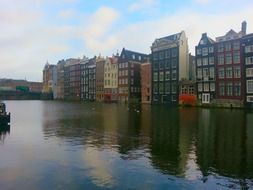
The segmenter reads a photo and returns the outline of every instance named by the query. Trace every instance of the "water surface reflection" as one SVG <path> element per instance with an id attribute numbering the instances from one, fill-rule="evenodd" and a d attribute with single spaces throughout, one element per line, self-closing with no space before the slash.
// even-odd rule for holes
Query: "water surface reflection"
<path id="1" fill-rule="evenodd" d="M 29 143 L 21 135 L 21 129 L 17 126 L 22 124 L 19 117 L 14 117 L 11 138 L 7 145 L 10 150 L 18 147 L 16 154 L 25 149 L 26 155 L 19 154 L 19 158 L 25 166 L 29 163 L 35 167 L 28 170 L 26 175 L 35 178 L 34 182 L 22 187 L 30 187 L 74 189 L 86 188 L 93 189 L 101 189 L 105 188 L 114 189 L 218 189 L 248 189 L 253 187 L 253 113 L 237 110 L 181 108 L 170 108 L 166 106 L 152 106 L 148 105 L 134 106 L 115 104 L 76 103 L 66 102 L 35 102 L 30 106 L 37 107 L 37 112 L 28 109 L 26 113 L 30 119 L 39 118 L 41 122 L 31 121 L 27 126 L 27 133 L 34 136 Z M 6 104 L 13 108 L 22 104 L 10 101 Z M 0 164 L 2 171 L 7 171 L 11 164 Z M 0 184 L 6 184 L 5 176 L 3 172 L 0 176 Z M 21 112 L 13 109 L 15 114 L 24 114 Z M 11 179 L 13 185 L 17 184 L 17 180 Z M 28 150 L 33 151 L 35 155 L 28 154 Z M 19 139 L 18 143 L 14 139 Z M 19 162 L 14 159 L 14 163 Z"/>

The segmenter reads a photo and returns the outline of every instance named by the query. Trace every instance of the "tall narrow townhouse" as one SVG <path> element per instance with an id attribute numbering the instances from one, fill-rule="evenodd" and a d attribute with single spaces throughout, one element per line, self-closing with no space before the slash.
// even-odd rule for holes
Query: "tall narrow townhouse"
<path id="1" fill-rule="evenodd" d="M 179 81 L 183 80 L 187 80 L 189 77 L 189 61 L 188 44 L 188 40 L 184 31 L 165 37 L 157 39 L 154 41 L 151 47 L 151 60 L 152 66 L 151 70 L 152 76 L 152 103 L 168 104 L 177 105 L 179 98 Z"/>
<path id="2" fill-rule="evenodd" d="M 118 98 L 120 102 L 140 102 L 141 100 L 141 84 L 140 67 L 143 62 L 147 59 L 148 59 L 148 55 L 128 50 L 127 51 L 124 47 L 118 59 Z"/>
<path id="3" fill-rule="evenodd" d="M 106 59 L 104 73 L 104 101 L 109 102 L 116 102 L 118 99 L 118 57 L 112 56 L 114 57 L 107 57 Z"/>
<path id="4" fill-rule="evenodd" d="M 83 62 L 83 64 L 81 64 L 81 74 L 82 72 L 81 79 L 81 100 L 86 101 L 95 101 L 96 99 L 96 57 L 89 59 L 85 58 Z"/>
<path id="5" fill-rule="evenodd" d="M 241 31 L 237 33 L 233 30 L 228 31 L 224 36 L 218 37 L 217 36 L 215 45 L 216 63 L 216 85 L 217 89 L 216 93 L 217 103 L 219 104 L 231 106 L 241 107 L 244 105 L 245 83 L 244 66 L 242 58 L 242 54 L 241 39 L 246 33 L 246 24 L 245 20 L 242 24 Z"/>
<path id="6" fill-rule="evenodd" d="M 104 101 L 104 68 L 106 59 L 100 56 L 98 56 L 96 60 L 96 100 L 97 102 L 101 102 Z"/>
<path id="7" fill-rule="evenodd" d="M 208 104 L 214 100 L 215 96 L 215 49 L 214 51 L 215 45 L 215 41 L 211 39 L 211 38 L 207 36 L 207 33 L 203 33 L 198 45 L 195 48 L 195 52 L 196 58 L 195 56 L 196 66 L 196 73 L 197 93 L 197 97 L 199 101 L 203 104 Z"/>
<path id="8" fill-rule="evenodd" d="M 248 107 L 253 108 L 253 34 L 249 34 L 249 35 L 244 36 L 241 41 L 242 50 L 243 54 L 243 59 L 245 70 L 246 78 L 245 99 L 245 103 L 246 107 Z"/>

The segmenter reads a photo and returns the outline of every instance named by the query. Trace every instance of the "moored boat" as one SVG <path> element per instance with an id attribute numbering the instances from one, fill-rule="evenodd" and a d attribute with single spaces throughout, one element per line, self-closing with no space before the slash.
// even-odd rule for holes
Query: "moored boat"
<path id="1" fill-rule="evenodd" d="M 2 102 L 0 102 L 0 125 L 6 124 L 10 123 L 10 113 L 7 114 L 6 109 L 6 107 L 4 103 Z"/>

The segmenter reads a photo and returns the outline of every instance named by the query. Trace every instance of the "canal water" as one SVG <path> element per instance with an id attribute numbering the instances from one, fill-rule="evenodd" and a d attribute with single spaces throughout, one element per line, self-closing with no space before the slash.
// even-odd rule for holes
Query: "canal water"
<path id="1" fill-rule="evenodd" d="M 131 106 L 116 104 L 110 104 L 46 101 L 5 101 L 7 108 L 11 113 L 11 123 L 10 128 L 0 128 L 0 189 L 6 190 L 11 189 L 143 189 L 242 189 L 253 189 L 253 112 L 241 110 L 219 109 L 171 108 L 164 106 L 152 106 L 148 105 L 136 106 Z"/>

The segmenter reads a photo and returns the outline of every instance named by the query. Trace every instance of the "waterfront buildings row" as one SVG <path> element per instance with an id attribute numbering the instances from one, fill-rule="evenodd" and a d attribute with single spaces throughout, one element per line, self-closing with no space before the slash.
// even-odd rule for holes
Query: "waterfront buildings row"
<path id="1" fill-rule="evenodd" d="M 160 38 L 154 40 L 151 47 L 151 54 L 145 54 L 124 49 L 119 53 L 110 57 L 104 57 L 100 56 L 90 59 L 86 57 L 79 59 L 70 59 L 59 61 L 57 66 L 46 64 L 43 73 L 44 89 L 52 91 L 56 99 L 74 100 L 116 102 L 137 102 L 141 101 L 146 103 L 175 105 L 180 104 L 223 105 L 241 107 L 245 105 L 251 105 L 253 101 L 253 34 L 246 34 L 246 22 L 243 21 L 240 32 L 236 32 L 232 29 L 223 36 L 218 37 L 214 40 L 208 37 L 207 33 L 203 33 L 198 44 L 195 48 L 195 56 L 189 54 L 188 44 L 188 40 L 184 31 L 179 33 Z M 56 74 L 56 81 L 54 77 L 44 76 L 44 73 Z M 45 72 L 48 68 L 51 72 Z"/>

